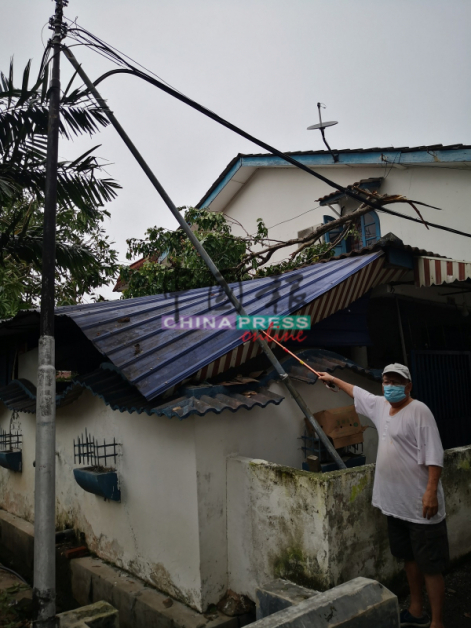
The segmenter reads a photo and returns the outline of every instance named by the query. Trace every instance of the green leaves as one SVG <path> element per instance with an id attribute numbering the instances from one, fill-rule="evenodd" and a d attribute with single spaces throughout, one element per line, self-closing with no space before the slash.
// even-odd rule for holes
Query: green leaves
<path id="1" fill-rule="evenodd" d="M 11 62 L 8 76 L 0 74 L 0 205 L 13 195 L 15 191 L 26 190 L 39 201 L 44 201 L 45 177 L 45 164 L 47 149 L 48 110 L 47 89 L 49 78 L 48 65 L 33 85 L 29 87 L 30 79 L 30 61 L 23 72 L 21 88 L 15 88 L 13 78 L 13 62 Z M 94 148 L 72 162 L 60 164 L 58 187 L 59 202 L 69 202 L 73 204 L 97 204 L 102 205 L 115 197 L 118 185 L 110 179 L 98 180 L 94 174 L 101 170 L 102 166 L 93 154 Z M 92 135 L 109 123 L 101 108 L 92 101 L 87 90 L 76 89 L 70 92 L 70 82 L 61 100 L 60 135 L 69 140 L 76 136 L 87 134 Z"/>
<path id="2" fill-rule="evenodd" d="M 130 266 L 123 266 L 119 269 L 124 298 L 134 297 L 185 290 L 214 285 L 216 282 L 206 265 L 182 230 L 170 231 L 156 227 L 147 230 L 145 239 L 128 239 L 127 259 L 132 259 L 136 257 L 142 258 Z M 330 257 L 333 253 L 329 244 L 323 243 L 315 243 L 293 254 L 282 262 L 268 266 L 257 256 L 253 256 L 253 249 L 258 250 L 269 243 L 268 231 L 262 219 L 257 219 L 257 231 L 244 237 L 234 235 L 228 221 L 224 215 L 202 209 L 188 208 L 185 217 L 193 231 L 228 282 L 233 282 L 265 276 L 275 275 L 298 268 L 303 265 L 315 262 L 324 257 Z"/>
<path id="3" fill-rule="evenodd" d="M 12 62 L 7 76 L 0 72 L 0 316 L 10 316 L 19 308 L 30 307 L 38 303 L 41 282 L 40 269 L 42 254 L 43 208 L 45 191 L 48 114 L 47 94 L 49 79 L 48 65 L 31 86 L 30 63 L 24 69 L 20 88 L 15 87 Z M 100 176 L 104 164 L 95 156 L 96 146 L 73 160 L 58 164 L 57 247 L 56 301 L 60 304 L 78 303 L 86 295 L 112 280 L 117 270 L 117 255 L 103 229 L 102 222 L 110 213 L 103 207 L 116 197 L 119 184 L 111 178 Z M 72 79 L 62 96 L 60 132 L 63 139 L 69 139 L 85 133 L 92 135 L 109 122 L 99 107 L 90 98 L 86 90 L 72 89 Z"/>
<path id="4" fill-rule="evenodd" d="M 147 230 L 145 239 L 128 239 L 128 259 L 138 256 L 146 260 L 137 268 L 121 267 L 120 276 L 125 285 L 124 294 L 125 298 L 191 289 L 216 284 L 215 280 L 206 265 L 182 230 L 170 231 L 154 227 Z M 189 208 L 184 216 L 194 232 L 220 270 L 228 282 L 248 278 L 247 272 L 235 269 L 248 248 L 246 239 L 233 235 L 230 226 L 223 215 L 199 209 Z"/>

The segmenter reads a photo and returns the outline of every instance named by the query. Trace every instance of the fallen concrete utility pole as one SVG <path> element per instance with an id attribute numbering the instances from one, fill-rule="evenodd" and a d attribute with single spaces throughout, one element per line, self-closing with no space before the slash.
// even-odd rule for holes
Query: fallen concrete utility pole
<path id="1" fill-rule="evenodd" d="M 64 53 L 81 78 L 90 90 L 99 105 L 129 149 L 147 176 L 202 258 L 208 267 L 212 274 L 240 315 L 247 315 L 247 313 L 210 257 L 170 198 L 112 112 L 69 48 L 63 46 Z M 265 340 L 260 337 L 257 341 L 277 372 L 280 378 L 316 432 L 319 438 L 340 469 L 346 469 L 345 464 L 312 414 L 304 400 L 295 387 L 287 374 Z"/>
<path id="2" fill-rule="evenodd" d="M 61 41 L 64 35 L 63 22 L 63 8 L 68 4 L 68 0 L 56 0 L 55 16 L 49 22 L 54 33 L 51 44 L 53 53 L 52 74 L 49 89 L 49 111 L 48 128 L 42 262 L 42 283 L 40 317 L 40 332 L 38 362 L 36 415 L 35 488 L 35 524 L 33 600 L 36 612 L 36 625 L 40 628 L 52 628 L 56 626 L 55 538 L 55 462 L 56 440 L 55 428 L 56 412 L 56 384 L 54 326 L 56 229 L 57 181 L 58 147 L 60 115 L 60 61 Z"/>

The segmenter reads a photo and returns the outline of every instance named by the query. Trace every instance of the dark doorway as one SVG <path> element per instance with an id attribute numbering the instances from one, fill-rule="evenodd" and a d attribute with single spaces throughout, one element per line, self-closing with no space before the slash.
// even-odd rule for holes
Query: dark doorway
<path id="1" fill-rule="evenodd" d="M 413 388 L 413 396 L 427 405 L 434 415 L 442 439 L 443 447 L 447 449 L 471 444 L 471 351 L 425 351 L 411 351 L 411 361 Z"/>

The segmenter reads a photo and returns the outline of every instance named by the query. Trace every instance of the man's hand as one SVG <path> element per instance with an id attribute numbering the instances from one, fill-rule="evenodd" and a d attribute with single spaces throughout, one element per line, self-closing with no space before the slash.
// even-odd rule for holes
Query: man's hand
<path id="1" fill-rule="evenodd" d="M 334 379 L 335 379 L 333 376 L 326 372 L 319 372 L 319 379 L 324 382 L 327 383 L 334 383 Z"/>
<path id="2" fill-rule="evenodd" d="M 437 490 L 433 488 L 427 488 L 424 494 L 422 499 L 423 509 L 423 517 L 429 519 L 436 515 L 438 511 L 438 505 Z"/>
<path id="3" fill-rule="evenodd" d="M 344 392 L 346 392 L 349 396 L 353 398 L 353 385 L 350 384 L 333 376 L 326 372 L 319 372 L 318 376 L 320 380 L 327 384 L 335 384 L 338 388 Z"/>

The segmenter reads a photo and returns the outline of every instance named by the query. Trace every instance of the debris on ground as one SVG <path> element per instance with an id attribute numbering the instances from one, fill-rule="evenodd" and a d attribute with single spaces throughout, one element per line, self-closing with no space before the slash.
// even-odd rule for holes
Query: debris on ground
<path id="1" fill-rule="evenodd" d="M 0 628 L 26 628 L 30 626 L 30 622 L 32 618 L 32 592 L 30 587 L 14 575 L 0 568 Z"/>
<path id="2" fill-rule="evenodd" d="M 229 589 L 224 597 L 220 601 L 217 606 L 218 610 L 229 616 L 234 616 L 247 614 L 255 612 L 255 605 L 246 595 L 240 595 Z"/>

